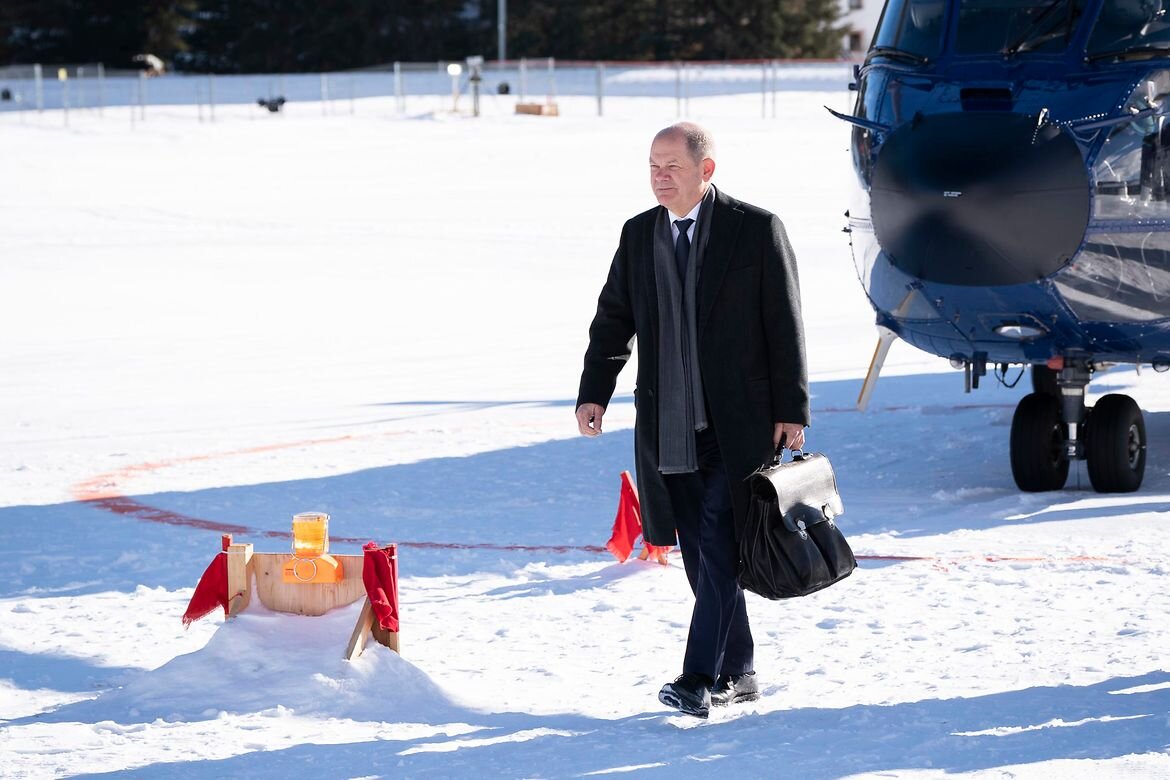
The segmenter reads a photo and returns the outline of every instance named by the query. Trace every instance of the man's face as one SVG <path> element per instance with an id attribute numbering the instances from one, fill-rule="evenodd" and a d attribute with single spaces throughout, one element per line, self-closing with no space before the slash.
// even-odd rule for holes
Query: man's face
<path id="1" fill-rule="evenodd" d="M 702 199 L 714 170 L 714 161 L 708 158 L 696 163 L 692 158 L 687 148 L 685 137 L 679 134 L 668 134 L 655 139 L 651 146 L 650 159 L 651 185 L 657 201 L 676 215 L 685 215 Z"/>

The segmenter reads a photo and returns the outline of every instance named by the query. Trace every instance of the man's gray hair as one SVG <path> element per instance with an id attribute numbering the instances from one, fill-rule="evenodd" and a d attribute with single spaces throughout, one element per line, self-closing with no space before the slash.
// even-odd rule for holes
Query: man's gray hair
<path id="1" fill-rule="evenodd" d="M 678 136 L 684 138 L 689 153 L 695 163 L 699 163 L 706 158 L 714 158 L 714 141 L 709 131 L 694 122 L 679 122 L 659 131 L 656 136 L 656 140 L 666 136 Z"/>

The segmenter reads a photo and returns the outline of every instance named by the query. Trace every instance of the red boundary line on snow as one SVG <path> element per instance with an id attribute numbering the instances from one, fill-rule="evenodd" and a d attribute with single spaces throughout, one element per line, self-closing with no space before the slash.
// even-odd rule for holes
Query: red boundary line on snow
<path id="1" fill-rule="evenodd" d="M 1012 409 L 1015 405 L 1000 403 L 966 403 L 964 404 L 952 404 L 945 407 L 950 410 L 960 411 L 994 409 Z M 926 404 L 910 404 L 906 405 L 890 405 L 872 409 L 867 412 L 873 414 L 884 412 L 918 411 L 940 408 L 936 405 Z M 825 407 L 815 409 L 814 413 L 863 413 L 855 407 Z"/>
<path id="2" fill-rule="evenodd" d="M 76 501 L 110 513 L 143 521 L 224 533 L 283 539 L 291 539 L 291 532 L 255 529 L 247 526 L 203 519 L 148 505 L 127 496 L 119 490 L 119 479 L 128 480 L 137 475 L 192 462 L 200 462 L 239 455 L 252 454 L 348 441 L 366 437 L 351 435 L 344 435 L 277 444 L 263 445 L 216 453 L 187 456 L 135 464 L 100 474 L 76 484 L 71 491 Z M 603 545 L 535 545 L 414 541 L 396 543 L 402 548 L 456 550 L 481 550 L 566 553 L 571 552 L 609 553 Z M 1042 557 L 960 556 L 946 561 L 979 560 L 990 562 L 1044 562 L 1056 560 L 1082 562 L 1111 560 L 1103 557 L 1080 556 L 1058 559 Z M 857 560 L 904 562 L 918 561 L 940 563 L 944 559 L 934 556 L 882 555 L 856 555 Z M 967 404 L 953 407 L 959 409 L 1001 408 L 1003 404 Z M 368 539 L 334 536 L 336 542 L 363 544 Z M 837 407 L 816 410 L 820 412 L 857 412 L 853 408 Z M 886 411 L 903 411 L 923 407 L 917 406 L 882 407 Z"/>
<path id="3" fill-rule="evenodd" d="M 123 495 L 111 495 L 102 497 L 82 499 L 80 502 L 108 512 L 140 520 L 170 525 L 191 527 L 215 532 L 283 539 L 291 539 L 291 533 L 287 531 L 263 530 L 232 524 L 197 518 L 168 510 L 153 507 Z M 506 545 L 487 543 L 415 542 L 395 542 L 399 547 L 420 549 L 483 550 L 566 553 L 571 551 L 608 552 L 603 546 L 533 545 Z M 331 535 L 332 541 L 344 543 L 363 544 L 369 540 L 365 538 L 347 537 Z"/>
<path id="4" fill-rule="evenodd" d="M 168 510 L 152 507 L 123 495 L 113 495 L 98 498 L 82 499 L 81 502 L 112 513 L 140 520 L 170 525 L 191 527 L 215 532 L 283 539 L 291 539 L 291 533 L 287 531 L 261 530 L 243 526 L 196 518 Z M 493 550 L 498 551 L 567 553 L 571 552 L 610 553 L 604 546 L 536 545 L 440 542 L 400 542 L 395 543 L 400 547 L 418 549 L 463 550 Z M 1058 560 L 1065 562 L 1104 562 L 1111 559 L 1095 556 L 1074 556 L 1058 559 L 1039 556 L 1020 557 L 1002 556 L 958 556 L 945 559 L 935 556 L 861 554 L 855 556 L 858 561 L 920 562 L 934 563 L 967 561 L 1004 562 L 1026 562 L 1037 563 Z M 363 538 L 331 536 L 335 542 L 362 544 L 369 540 Z"/>
<path id="5" fill-rule="evenodd" d="M 216 453 L 187 456 L 132 465 L 99 474 L 74 486 L 71 492 L 79 502 L 111 513 L 143 521 L 224 533 L 283 539 L 291 539 L 291 532 L 255 529 L 247 526 L 203 519 L 148 505 L 127 496 L 119 490 L 119 480 L 126 481 L 137 475 L 188 463 L 212 460 L 226 457 L 333 443 L 361 438 L 352 434 L 334 437 L 302 440 L 288 443 L 264 445 Z M 481 550 L 566 553 L 573 551 L 608 553 L 604 546 L 534 545 L 478 543 L 434 542 L 397 542 L 399 547 L 420 549 Z M 364 544 L 369 539 L 333 536 L 333 540 L 344 543 Z"/>

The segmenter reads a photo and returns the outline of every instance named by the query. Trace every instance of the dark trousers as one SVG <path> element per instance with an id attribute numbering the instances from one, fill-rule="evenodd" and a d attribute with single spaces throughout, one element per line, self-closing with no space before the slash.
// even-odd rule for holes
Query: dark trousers
<path id="1" fill-rule="evenodd" d="M 734 516 L 730 491 L 722 459 L 714 433 L 709 429 L 696 434 L 699 470 L 695 473 L 663 475 L 669 492 L 686 573 L 695 599 L 682 672 L 702 674 L 714 679 L 721 674 L 734 675 L 753 671 L 754 649 L 743 593 L 736 580 L 739 557 L 734 534 Z"/>

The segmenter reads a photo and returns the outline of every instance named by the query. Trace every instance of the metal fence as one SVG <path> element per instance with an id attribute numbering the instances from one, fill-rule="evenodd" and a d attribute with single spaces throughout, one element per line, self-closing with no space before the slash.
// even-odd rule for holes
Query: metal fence
<path id="1" fill-rule="evenodd" d="M 172 73 L 150 78 L 144 72 L 107 70 L 100 64 L 38 65 L 0 68 L 0 113 L 62 111 L 67 121 L 70 110 L 100 113 L 113 108 L 131 109 L 130 115 L 145 119 L 148 107 L 193 106 L 201 118 L 215 119 L 217 109 L 249 106 L 251 111 L 280 111 L 286 106 L 308 107 L 324 114 L 355 112 L 370 99 L 383 99 L 382 106 L 402 115 L 472 110 L 470 91 L 475 87 L 489 109 L 498 112 L 520 102 L 551 104 L 568 99 L 604 115 L 609 98 L 674 98 L 679 116 L 688 113 L 690 99 L 759 93 L 761 115 L 775 114 L 775 94 L 794 91 L 845 91 L 851 78 L 851 62 L 770 61 L 638 63 L 618 62 L 561 62 L 548 58 L 484 63 L 477 82 L 472 83 L 472 70 L 463 62 L 398 63 L 357 71 L 326 73 L 223 75 Z"/>

